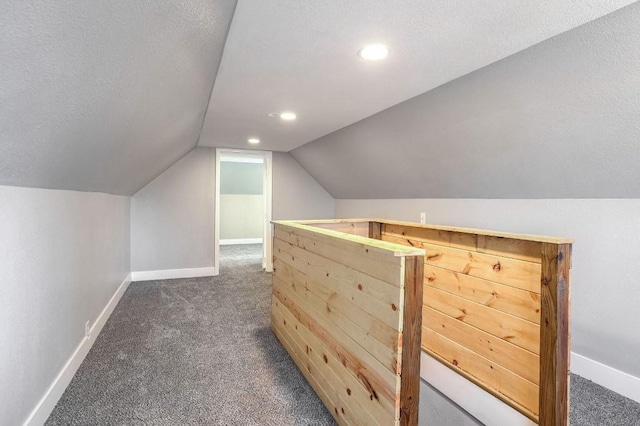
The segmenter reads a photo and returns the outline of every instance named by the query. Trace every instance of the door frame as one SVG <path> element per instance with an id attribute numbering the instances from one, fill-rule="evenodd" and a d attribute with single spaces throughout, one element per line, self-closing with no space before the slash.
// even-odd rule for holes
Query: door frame
<path id="1" fill-rule="evenodd" d="M 273 182 L 272 175 L 272 152 L 268 151 L 216 148 L 215 179 L 214 216 L 214 267 L 219 275 L 220 241 L 220 168 L 221 158 L 223 154 L 244 154 L 254 156 L 259 156 L 263 158 L 265 173 L 263 181 L 263 190 L 265 211 L 263 225 L 263 252 L 262 267 L 268 272 L 273 272 L 272 243 L 272 238 L 273 228 L 271 223 L 272 217 L 272 188 Z"/>

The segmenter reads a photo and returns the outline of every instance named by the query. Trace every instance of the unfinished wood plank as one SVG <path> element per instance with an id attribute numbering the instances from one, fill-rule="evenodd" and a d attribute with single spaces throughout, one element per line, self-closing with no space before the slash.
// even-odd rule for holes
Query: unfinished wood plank
<path id="1" fill-rule="evenodd" d="M 409 244 L 415 247 L 423 248 L 426 252 L 425 257 L 425 262 L 430 265 L 481 278 L 540 294 L 540 280 L 541 268 L 540 264 L 513 259 L 500 257 L 477 252 L 430 244 L 412 240 Z M 387 235 L 383 235 L 383 240 L 402 244 L 406 244 L 405 240 Z"/>
<path id="2" fill-rule="evenodd" d="M 530 321 L 539 324 L 540 320 L 540 294 L 516 288 L 498 283 L 430 265 L 425 265 L 425 284 L 456 295 Z"/>
<path id="3" fill-rule="evenodd" d="M 387 305 L 386 310 L 397 311 L 401 303 L 400 294 L 397 287 L 381 280 L 351 268 L 333 260 L 322 257 L 275 238 L 274 243 L 274 257 L 300 271 L 311 278 L 321 280 L 328 283 L 335 280 L 335 286 L 348 286 L 371 297 L 380 301 Z"/>
<path id="4" fill-rule="evenodd" d="M 310 282 L 315 283 L 323 287 L 320 295 L 328 295 L 331 293 L 335 293 L 339 299 L 341 306 L 348 306 L 352 305 L 374 317 L 379 321 L 388 326 L 393 330 L 400 331 L 400 313 L 398 307 L 379 300 L 360 290 L 356 286 L 346 285 L 334 279 L 327 277 L 322 273 L 316 278 L 310 276 L 300 268 L 295 268 L 276 257 L 274 260 L 274 275 L 279 277 L 286 282 L 296 279 L 304 281 L 308 289 Z M 348 300 L 349 305 L 345 304 Z"/>
<path id="5" fill-rule="evenodd" d="M 384 281 L 400 288 L 400 262 L 393 252 L 382 250 L 375 250 L 363 244 L 346 241 L 338 241 L 334 238 L 324 236 L 320 238 L 295 230 L 288 231 L 275 228 L 275 238 L 304 250 L 349 266 L 351 268 Z"/>
<path id="6" fill-rule="evenodd" d="M 369 222 L 339 222 L 325 223 L 319 222 L 321 223 L 310 223 L 307 225 L 324 229 L 328 229 L 353 235 L 368 237 L 369 231 Z"/>
<path id="7" fill-rule="evenodd" d="M 532 413 L 537 414 L 538 410 L 538 386 L 509 371 L 432 330 L 423 326 L 423 345 L 427 345 L 429 351 L 434 353 L 446 361 L 446 365 L 458 372 L 464 371 L 467 377 L 471 376 L 475 378 L 475 382 L 485 389 L 498 394 L 505 398 L 510 399 Z"/>
<path id="8" fill-rule="evenodd" d="M 462 233 L 481 235 L 500 237 L 512 239 L 517 239 L 538 242 L 543 242 L 555 244 L 568 244 L 573 243 L 573 239 L 569 238 L 563 238 L 526 234 L 522 234 L 480 229 L 448 226 L 429 224 L 423 224 L 412 222 L 401 221 L 377 218 L 360 219 L 360 220 L 377 221 L 389 225 L 393 225 L 408 226 L 414 228 L 421 228 L 438 230 Z"/>
<path id="9" fill-rule="evenodd" d="M 423 306 L 423 325 L 452 340 L 470 350 L 496 363 L 535 384 L 539 384 L 539 356 L 459 320 L 453 318 L 427 306 Z"/>
<path id="10" fill-rule="evenodd" d="M 289 327 L 289 332 L 299 334 L 300 342 L 305 345 L 305 354 L 314 360 L 319 369 L 329 369 L 332 373 L 331 380 L 334 387 L 346 395 L 346 400 L 355 399 L 362 408 L 374 417 L 370 420 L 371 424 L 391 424 L 396 417 L 395 406 L 385 399 L 380 399 L 343 365 L 341 361 L 329 350 L 301 323 L 293 315 L 289 310 L 279 304 L 274 296 L 271 301 L 275 319 L 282 322 L 284 326 Z"/>
<path id="11" fill-rule="evenodd" d="M 542 291 L 540 339 L 540 354 L 541 358 L 540 379 L 540 425 L 568 425 L 569 405 L 569 357 L 570 339 L 569 328 L 571 248 L 570 244 L 557 245 L 544 243 L 542 247 Z"/>
<path id="12" fill-rule="evenodd" d="M 361 416 L 352 412 L 351 407 L 344 401 L 339 393 L 334 389 L 330 385 L 320 371 L 315 368 L 307 357 L 303 354 L 302 350 L 295 341 L 288 333 L 285 327 L 278 321 L 272 321 L 272 330 L 276 336 L 283 345 L 293 360 L 319 397 L 339 424 L 348 426 L 357 425 L 365 426 Z"/>
<path id="13" fill-rule="evenodd" d="M 405 266 L 404 289 L 403 329 L 401 343 L 401 361 L 400 416 L 400 425 L 407 426 L 418 426 L 420 380 L 420 367 L 422 311 L 424 266 L 424 260 L 422 256 L 404 258 Z"/>
<path id="14" fill-rule="evenodd" d="M 338 418 L 343 417 L 350 424 L 367 425 L 374 424 L 378 424 L 374 417 L 371 416 L 371 412 L 364 409 L 360 401 L 349 387 L 348 391 L 340 377 L 336 375 L 323 360 L 319 360 L 315 353 L 298 330 L 304 326 L 291 323 L 284 318 L 284 311 L 287 309 L 283 307 L 283 311 L 279 311 L 277 306 L 275 306 L 274 318 L 275 320 L 275 327 L 285 335 L 294 348 L 294 351 L 299 359 L 303 359 L 310 373 L 323 388 L 335 405 L 339 405 L 334 412 L 334 417 Z"/>
<path id="15" fill-rule="evenodd" d="M 374 239 L 380 240 L 381 238 L 381 232 L 382 224 L 379 222 L 369 222 L 369 228 L 368 237 Z"/>
<path id="16" fill-rule="evenodd" d="M 369 313 L 356 304 L 344 297 L 338 292 L 332 290 L 323 285 L 323 282 L 312 280 L 300 271 L 290 270 L 290 274 L 285 274 L 283 268 L 275 271 L 274 276 L 285 284 L 291 286 L 301 297 L 306 297 L 306 292 L 310 293 L 321 302 L 318 306 L 324 307 L 323 311 L 340 313 L 345 318 L 352 322 L 366 332 L 367 334 L 372 336 L 395 352 L 398 348 L 398 330 L 386 324 L 376 316 Z"/>
<path id="17" fill-rule="evenodd" d="M 412 240 L 427 243 L 476 251 L 477 247 L 477 234 L 462 233 L 421 227 L 409 226 L 394 224 L 386 224 L 384 228 L 384 234 L 390 237 L 397 238 L 403 240 Z"/>
<path id="18" fill-rule="evenodd" d="M 424 286 L 424 304 L 438 311 L 478 328 L 504 340 L 510 342 L 538 355 L 540 348 L 540 326 L 533 323 L 468 300 L 429 286 Z"/>
<path id="19" fill-rule="evenodd" d="M 526 240 L 484 235 L 478 235 L 478 251 L 485 253 L 537 263 L 541 263 L 541 242 Z"/>
<path id="20" fill-rule="evenodd" d="M 349 318 L 314 294 L 296 283 L 288 285 L 275 276 L 273 282 L 274 288 L 290 297 L 300 307 L 304 307 L 306 313 L 314 317 L 317 321 L 331 329 L 338 328 L 347 336 L 378 361 L 380 365 L 393 374 L 399 374 L 399 360 L 396 355 L 399 335 L 396 330 L 395 335 L 395 341 L 388 341 L 384 343 L 377 339 L 370 330 L 364 330 L 352 321 L 353 315 Z"/>
<path id="21" fill-rule="evenodd" d="M 366 381 L 379 397 L 387 398 L 395 403 L 397 394 L 399 390 L 399 377 L 392 373 L 361 347 L 354 343 L 352 339 L 339 329 L 332 327 L 321 319 L 317 320 L 300 308 L 296 302 L 297 297 L 293 298 L 274 287 L 273 294 L 293 315 L 322 341 L 324 345 L 343 361 L 343 365 L 355 373 L 361 380 Z"/>

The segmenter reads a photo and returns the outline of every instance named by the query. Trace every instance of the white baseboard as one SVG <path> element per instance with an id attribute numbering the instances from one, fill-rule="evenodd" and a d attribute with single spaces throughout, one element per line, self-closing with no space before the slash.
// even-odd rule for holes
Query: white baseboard
<path id="1" fill-rule="evenodd" d="M 421 378 L 438 390 L 482 423 L 488 426 L 500 426 L 504 425 L 523 426 L 532 426 L 537 425 L 519 412 L 473 383 L 422 351 L 420 372 Z"/>
<path id="2" fill-rule="evenodd" d="M 95 321 L 91 328 L 91 338 L 83 338 L 67 362 L 61 370 L 25 422 L 23 426 L 38 426 L 43 425 L 51 413 L 91 348 L 95 340 L 101 331 L 112 312 L 131 282 L 131 274 L 129 274 L 118 288 L 114 294 Z"/>
<path id="3" fill-rule="evenodd" d="M 640 403 L 640 378 L 631 375 L 606 365 L 573 352 L 571 354 L 571 372 L 583 377 L 626 397 Z"/>
<path id="4" fill-rule="evenodd" d="M 220 245 L 232 245 L 253 244 L 262 244 L 263 240 L 262 238 L 248 238 L 246 239 L 221 239 L 219 242 Z"/>
<path id="5" fill-rule="evenodd" d="M 132 281 L 139 281 L 160 280 L 167 279 L 190 278 L 199 277 L 216 276 L 220 274 L 216 267 L 205 267 L 203 268 L 193 268 L 173 269 L 149 271 L 140 271 L 132 272 Z"/>

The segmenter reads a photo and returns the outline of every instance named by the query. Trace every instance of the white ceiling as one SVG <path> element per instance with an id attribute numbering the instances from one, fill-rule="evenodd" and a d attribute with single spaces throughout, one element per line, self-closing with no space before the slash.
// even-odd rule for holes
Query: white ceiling
<path id="1" fill-rule="evenodd" d="M 488 0 L 471 2 L 459 0 L 352 0 L 348 1 L 240 0 L 235 13 L 199 142 L 203 146 L 256 149 L 247 143 L 247 137 L 260 137 L 259 149 L 285 152 L 515 53 L 551 37 L 609 13 L 633 2 L 628 0 Z M 381 62 L 365 62 L 356 55 L 360 47 L 369 42 L 384 42 L 392 49 L 389 58 Z M 268 117 L 267 113 L 293 109 L 299 116 L 293 123 Z"/>

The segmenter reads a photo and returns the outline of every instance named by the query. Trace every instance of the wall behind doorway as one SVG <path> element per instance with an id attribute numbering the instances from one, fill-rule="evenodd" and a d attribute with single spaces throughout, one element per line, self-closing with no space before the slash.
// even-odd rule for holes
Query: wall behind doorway
<path id="1" fill-rule="evenodd" d="M 236 162 L 222 161 L 220 168 L 220 238 L 223 245 L 225 240 L 262 239 L 264 207 L 263 182 L 264 174 L 264 163 Z"/>

